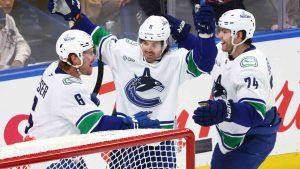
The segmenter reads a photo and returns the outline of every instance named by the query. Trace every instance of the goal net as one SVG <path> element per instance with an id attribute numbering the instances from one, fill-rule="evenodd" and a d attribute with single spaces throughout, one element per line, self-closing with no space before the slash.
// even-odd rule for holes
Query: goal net
<path id="1" fill-rule="evenodd" d="M 6 146 L 0 148 L 0 168 L 25 169 L 103 169 L 170 169 L 185 168 L 190 169 L 195 168 L 195 140 L 193 132 L 188 129 L 134 129 L 130 130 L 124 130 L 97 132 L 88 134 L 76 135 L 29 141 Z"/>

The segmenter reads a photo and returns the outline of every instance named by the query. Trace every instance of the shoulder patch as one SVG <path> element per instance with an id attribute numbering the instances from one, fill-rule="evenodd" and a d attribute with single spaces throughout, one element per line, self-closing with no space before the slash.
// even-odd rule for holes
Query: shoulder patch
<path id="1" fill-rule="evenodd" d="M 137 46 L 137 42 L 126 38 L 125 41 L 127 43 L 132 45 Z"/>
<path id="2" fill-rule="evenodd" d="M 255 57 L 251 56 L 245 56 L 240 63 L 240 66 L 243 67 L 257 67 L 258 65 L 257 59 Z"/>
<path id="3" fill-rule="evenodd" d="M 69 85 L 73 83 L 76 83 L 81 84 L 82 83 L 81 79 L 80 79 L 73 77 L 69 77 L 65 78 L 62 80 L 64 85 Z"/>

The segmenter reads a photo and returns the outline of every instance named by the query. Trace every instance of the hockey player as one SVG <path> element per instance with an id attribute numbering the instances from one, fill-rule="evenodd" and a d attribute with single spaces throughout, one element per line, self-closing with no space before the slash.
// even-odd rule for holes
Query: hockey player
<path id="1" fill-rule="evenodd" d="M 220 43 L 217 45 L 218 53 L 215 64 L 211 72 L 214 82 L 212 90 L 212 100 L 203 101 L 199 102 L 199 106 L 194 112 L 193 118 L 196 123 L 203 126 L 210 126 L 215 125 L 218 133 L 218 142 L 214 149 L 211 164 L 211 169 L 257 169 L 272 150 L 275 144 L 277 131 L 280 125 L 281 121 L 275 105 L 275 100 L 272 94 L 273 80 L 270 63 L 265 55 L 252 44 L 252 39 L 255 29 L 255 19 L 253 15 L 245 10 L 235 9 L 224 13 L 220 18 L 218 23 Z M 194 12 L 194 22 L 199 35 L 205 34 L 210 35 L 214 34 L 214 15 L 211 7 L 204 4 L 198 11 Z M 191 49 L 196 37 L 189 34 L 184 42 L 178 45 Z"/>
<path id="2" fill-rule="evenodd" d="M 196 39 L 197 42 L 193 50 L 189 51 L 182 48 L 181 49 L 169 50 L 168 40 L 171 30 L 168 22 L 163 16 L 151 16 L 146 19 L 139 29 L 137 41 L 132 41 L 128 39 L 119 39 L 105 30 L 102 26 L 96 26 L 86 17 L 80 13 L 80 6 L 77 0 L 66 0 L 65 5 L 59 4 L 57 0 L 49 0 L 49 9 L 51 13 L 55 13 L 61 15 L 67 20 L 76 21 L 72 29 L 77 29 L 82 30 L 91 35 L 103 62 L 110 67 L 113 75 L 116 89 L 116 110 L 127 113 L 127 115 L 144 110 L 153 112 L 150 117 L 159 119 L 161 128 L 176 128 L 175 124 L 178 98 L 177 94 L 179 86 L 185 81 L 194 77 L 198 77 L 203 73 L 211 71 L 216 55 L 215 42 L 213 37 L 203 38 L 200 37 Z M 148 147 L 151 149 L 150 158 L 146 158 L 144 154 L 138 156 L 148 161 L 147 166 L 144 165 L 140 168 L 176 168 L 176 159 L 174 151 L 168 154 L 168 158 L 156 157 L 155 154 L 166 154 L 166 150 L 175 150 L 175 146 L 169 146 L 174 143 L 169 141 L 160 143 L 167 148 L 160 150 L 153 146 Z M 183 24 L 179 31 L 182 35 L 189 30 L 190 26 Z M 134 168 L 122 162 L 124 159 L 118 159 L 120 168 Z M 132 155 L 132 152 L 125 151 L 121 153 L 127 153 Z M 139 149 L 133 153 L 136 153 L 142 149 Z M 136 163 L 130 163 L 131 166 Z"/>
<path id="3" fill-rule="evenodd" d="M 66 5 L 58 4 L 58 0 L 49 0 L 48 7 L 51 13 L 55 13 L 61 15 L 68 21 L 72 20 L 76 22 L 72 28 L 82 30 L 91 35 L 98 51 L 104 63 L 110 66 L 114 79 L 116 90 L 116 110 L 131 115 L 142 110 L 152 111 L 151 117 L 155 119 L 159 119 L 162 128 L 174 128 L 177 104 L 177 92 L 180 85 L 185 81 L 194 77 L 199 77 L 202 73 L 209 72 L 212 68 L 216 54 L 215 43 L 214 38 L 197 38 L 198 45 L 195 45 L 195 49 L 190 51 L 182 48 L 177 50 L 169 50 L 168 39 L 170 35 L 170 29 L 168 21 L 164 17 L 158 16 L 151 16 L 146 19 L 139 29 L 137 42 L 126 39 L 119 39 L 105 30 L 102 26 L 96 26 L 86 17 L 80 13 L 80 5 L 78 1 L 74 0 L 65 1 Z M 185 27 L 180 29 L 183 33 L 188 32 L 189 28 Z"/>
<path id="4" fill-rule="evenodd" d="M 92 65 L 96 58 L 94 51 L 94 46 L 90 35 L 80 30 L 67 30 L 58 39 L 56 45 L 56 50 L 60 61 L 54 62 L 45 70 L 36 90 L 31 111 L 25 131 L 27 135 L 24 140 L 27 141 L 34 139 L 41 139 L 61 136 L 73 134 L 84 134 L 98 131 L 113 130 L 118 130 L 134 128 L 159 128 L 159 120 L 152 120 L 147 116 L 150 112 L 140 112 L 131 116 L 122 115 L 122 117 L 104 115 L 104 113 L 98 108 L 99 102 L 96 96 L 90 94 L 88 90 L 82 82 L 80 75 L 92 75 Z M 67 164 L 74 167 L 81 165 L 86 165 L 83 157 L 74 157 L 72 158 L 62 159 L 57 162 L 43 164 L 49 168 L 65 168 Z M 78 167 L 82 168 L 83 166 Z"/>
<path id="5" fill-rule="evenodd" d="M 45 71 L 38 85 L 33 102 L 32 108 L 25 133 L 31 135 L 37 139 L 62 136 L 72 134 L 83 134 L 97 131 L 125 129 L 134 128 L 134 126 L 138 126 L 141 128 L 156 128 L 160 125 L 158 120 L 152 120 L 147 117 L 148 112 L 140 112 L 132 116 L 114 117 L 105 115 L 98 107 L 99 103 L 100 103 L 96 96 L 91 96 L 88 90 L 82 82 L 80 75 L 91 75 L 92 71 L 92 63 L 95 61 L 96 57 L 93 50 L 93 43 L 89 34 L 79 30 L 67 30 L 58 39 L 56 45 L 56 51 L 59 57 L 60 61 L 53 62 Z"/>

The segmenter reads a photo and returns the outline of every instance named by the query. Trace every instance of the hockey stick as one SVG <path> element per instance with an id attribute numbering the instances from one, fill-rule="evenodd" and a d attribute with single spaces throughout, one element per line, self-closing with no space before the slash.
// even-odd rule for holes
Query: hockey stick
<path id="1" fill-rule="evenodd" d="M 97 70 L 98 72 L 98 73 L 96 82 L 92 93 L 98 95 L 99 92 L 101 87 L 103 78 L 104 70 L 104 65 L 102 61 L 102 59 L 100 56 L 97 62 L 98 66 Z"/>
<path id="2" fill-rule="evenodd" d="M 160 8 L 161 16 L 165 16 L 166 15 L 165 4 L 165 0 L 160 0 Z"/>

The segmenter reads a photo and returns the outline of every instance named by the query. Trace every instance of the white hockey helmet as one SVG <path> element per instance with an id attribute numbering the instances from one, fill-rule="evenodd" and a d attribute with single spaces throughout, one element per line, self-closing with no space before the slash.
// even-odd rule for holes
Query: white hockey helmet
<path id="1" fill-rule="evenodd" d="M 152 15 L 146 19 L 140 27 L 139 30 L 139 36 L 138 34 L 139 39 L 145 40 L 156 41 L 163 41 L 164 43 L 164 49 L 165 49 L 167 45 L 167 41 L 170 35 L 170 27 L 168 21 L 164 18 L 165 17 Z"/>
<path id="2" fill-rule="evenodd" d="M 68 30 L 63 33 L 62 34 L 58 39 L 56 43 L 56 52 L 58 55 L 60 60 L 69 64 L 77 68 L 81 66 L 83 62 L 83 52 L 93 47 L 93 42 L 91 36 L 85 32 L 84 32 L 80 30 L 71 29 L 73 30 Z M 77 55 L 81 61 L 81 64 L 79 65 L 73 65 L 68 61 L 68 57 L 70 53 L 73 53 Z"/>
<path id="3" fill-rule="evenodd" d="M 242 43 L 248 39 L 253 37 L 254 32 L 256 27 L 255 20 L 254 16 L 249 12 L 242 9 L 233 9 L 235 10 L 230 10 L 226 12 L 219 18 L 218 25 L 219 27 L 231 30 L 231 33 L 232 37 L 235 37 L 238 31 L 244 30 L 246 33 L 246 35 L 244 40 Z"/>

